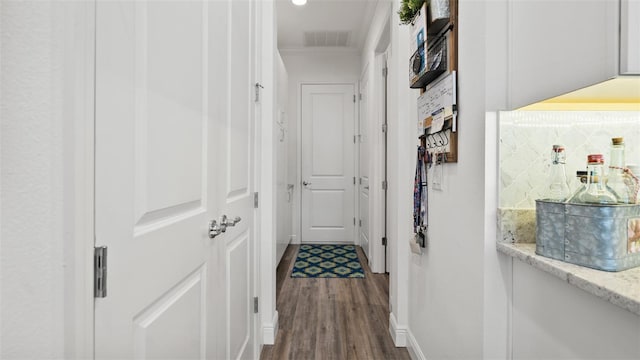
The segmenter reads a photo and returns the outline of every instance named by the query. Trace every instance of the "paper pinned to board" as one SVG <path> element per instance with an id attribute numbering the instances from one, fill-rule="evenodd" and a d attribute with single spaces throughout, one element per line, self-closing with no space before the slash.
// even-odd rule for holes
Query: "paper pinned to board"
<path id="1" fill-rule="evenodd" d="M 434 133 L 442 130 L 445 120 L 445 113 L 444 108 L 442 108 L 434 113 L 432 116 L 431 133 Z"/>
<path id="2" fill-rule="evenodd" d="M 456 72 L 453 71 L 442 79 L 428 88 L 417 100 L 418 119 L 425 122 L 425 127 L 432 127 L 430 133 L 433 133 L 442 129 L 437 130 L 433 128 L 435 120 L 435 115 L 442 111 L 443 121 L 448 118 L 452 118 L 452 130 L 455 132 L 457 128 L 456 119 Z"/>

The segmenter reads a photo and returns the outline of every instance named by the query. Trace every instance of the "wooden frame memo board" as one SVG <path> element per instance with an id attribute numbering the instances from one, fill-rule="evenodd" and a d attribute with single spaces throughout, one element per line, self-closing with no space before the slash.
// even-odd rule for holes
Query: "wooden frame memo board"
<path id="1" fill-rule="evenodd" d="M 433 160 L 444 163 L 458 163 L 458 130 L 457 79 L 458 59 L 457 55 L 458 35 L 458 0 L 449 0 L 449 19 L 431 20 L 427 26 L 427 34 L 424 48 L 415 52 L 410 61 L 415 73 L 416 63 L 415 57 L 426 57 L 423 61 L 427 68 L 412 80 L 412 88 L 419 88 L 421 94 L 418 100 L 418 121 L 423 121 L 424 132 L 420 137 L 421 144 L 427 151 L 438 156 Z M 447 57 L 446 66 L 431 66 L 443 56 Z M 430 31 L 429 26 L 435 24 L 436 32 Z M 429 0 L 435 3 L 443 0 Z M 432 17 L 428 9 L 428 18 Z M 430 70 L 437 67 L 437 71 Z"/>

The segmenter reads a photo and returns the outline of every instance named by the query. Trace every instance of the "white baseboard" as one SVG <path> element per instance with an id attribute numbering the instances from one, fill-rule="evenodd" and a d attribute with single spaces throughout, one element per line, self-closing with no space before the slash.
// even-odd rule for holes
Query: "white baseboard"
<path id="1" fill-rule="evenodd" d="M 394 314 L 391 312 L 389 322 L 389 330 L 392 338 L 396 347 L 407 347 L 407 331 L 406 327 L 398 325 Z"/>
<path id="2" fill-rule="evenodd" d="M 296 235 L 290 235 L 290 244 L 300 244 L 300 242 Z"/>
<path id="3" fill-rule="evenodd" d="M 279 323 L 279 318 L 278 311 L 276 310 L 273 318 L 271 323 L 263 324 L 263 345 L 274 345 L 275 341 L 277 335 Z"/>
<path id="4" fill-rule="evenodd" d="M 412 360 L 426 360 L 426 358 L 415 338 L 410 330 L 411 329 L 407 329 L 407 349 Z"/>

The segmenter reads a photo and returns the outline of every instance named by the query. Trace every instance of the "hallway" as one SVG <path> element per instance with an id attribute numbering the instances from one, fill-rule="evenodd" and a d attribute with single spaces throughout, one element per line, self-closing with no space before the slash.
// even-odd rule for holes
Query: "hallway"
<path id="1" fill-rule="evenodd" d="M 263 360 L 282 359 L 410 359 L 407 348 L 396 348 L 389 334 L 389 284 L 388 275 L 371 273 L 361 249 L 357 247 L 359 257 L 365 271 L 365 279 L 331 279 L 317 278 L 311 279 L 291 278 L 290 273 L 300 245 L 289 245 L 277 269 L 277 309 L 279 313 L 280 325 L 275 344 L 271 346 L 265 345 L 260 355 Z"/>

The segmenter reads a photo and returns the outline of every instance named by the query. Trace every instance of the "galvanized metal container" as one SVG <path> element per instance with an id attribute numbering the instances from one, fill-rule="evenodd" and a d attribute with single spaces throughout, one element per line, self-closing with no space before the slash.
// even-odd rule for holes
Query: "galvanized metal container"
<path id="1" fill-rule="evenodd" d="M 536 253 L 543 256 L 597 269 L 609 271 L 619 271 L 640 266 L 640 205 L 599 205 L 562 203 L 544 200 L 536 200 Z"/>

